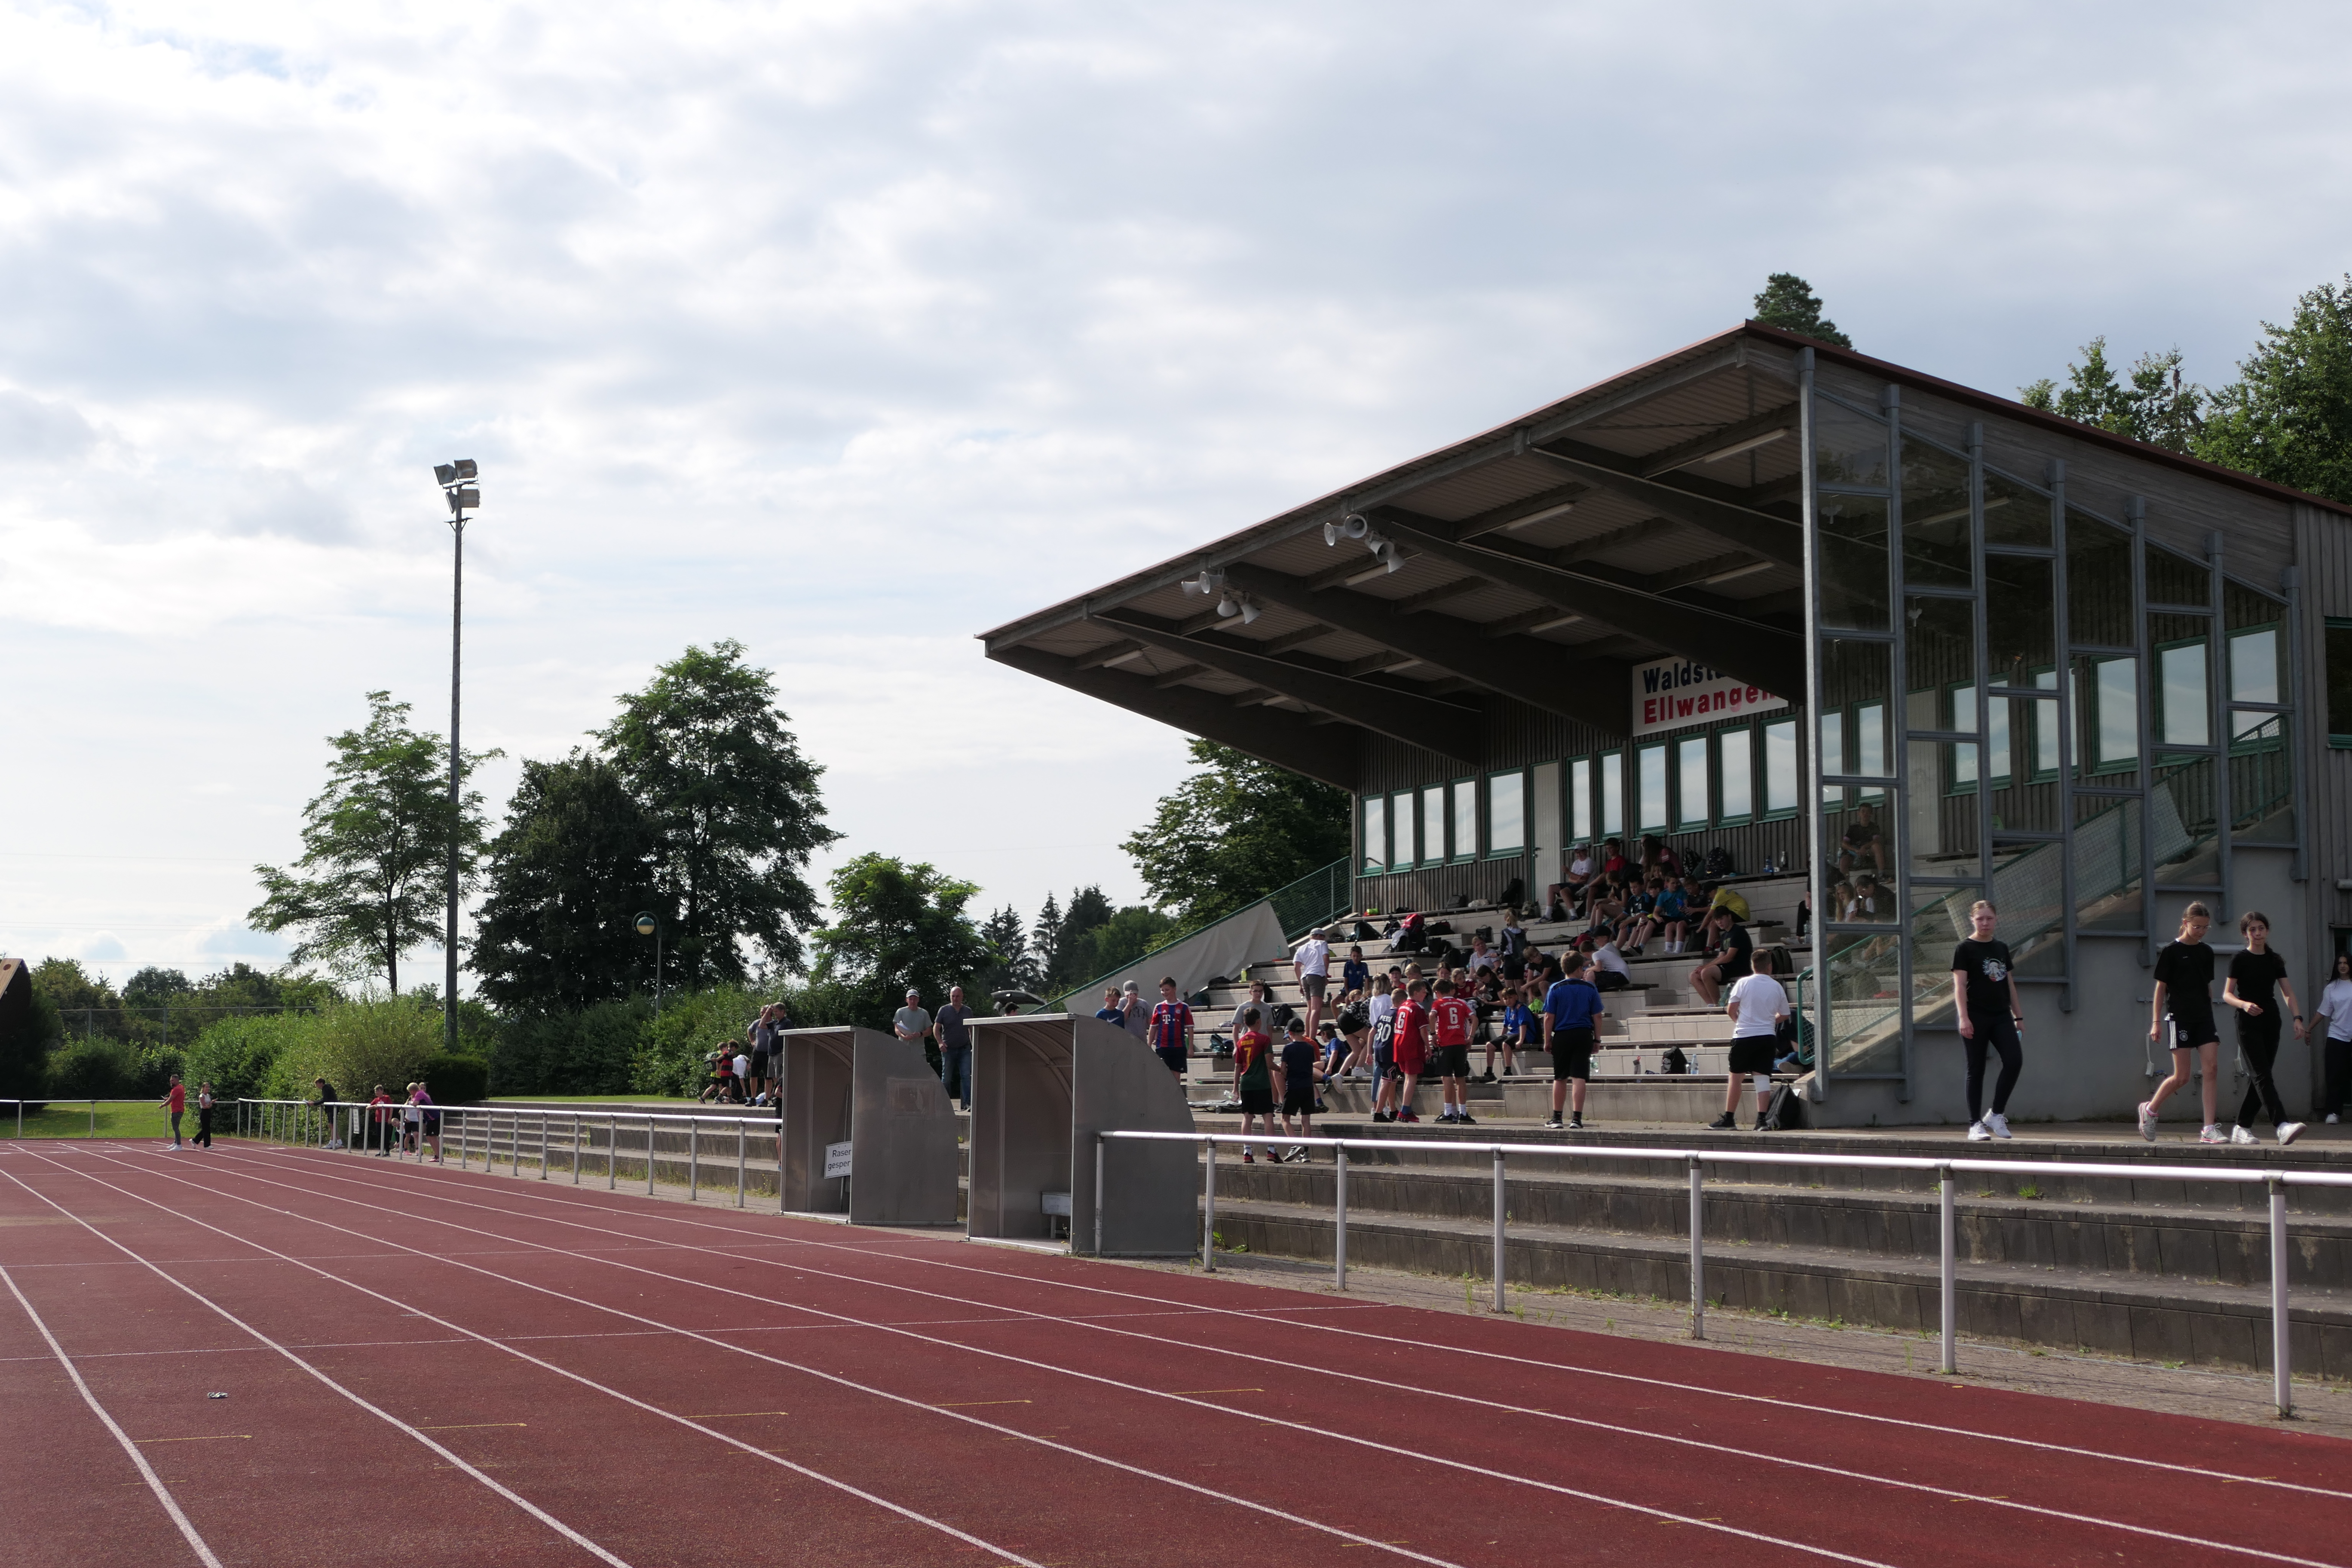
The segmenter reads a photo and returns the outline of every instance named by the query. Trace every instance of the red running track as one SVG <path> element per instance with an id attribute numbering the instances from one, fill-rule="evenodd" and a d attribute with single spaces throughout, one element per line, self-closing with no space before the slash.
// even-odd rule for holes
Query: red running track
<path id="1" fill-rule="evenodd" d="M 341 1155 L 227 1144 L 209 1156 L 100 1144 L 5 1147 L 0 1164 L 0 1390 L 34 1501 L 10 1507 L 12 1538 L 41 1563 L 315 1563 L 423 1552 L 428 1561 L 866 1563 L 1488 1563 L 1667 1562 L 1911 1564 L 2351 1563 L 2352 1449 L 2327 1437 L 1832 1369 L 1269 1289 L 1253 1285 Z"/>

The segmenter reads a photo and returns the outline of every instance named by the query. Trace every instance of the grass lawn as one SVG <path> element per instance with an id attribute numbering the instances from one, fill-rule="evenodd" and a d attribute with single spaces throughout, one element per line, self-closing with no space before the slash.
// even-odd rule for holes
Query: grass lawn
<path id="1" fill-rule="evenodd" d="M 552 1104 L 662 1104 L 692 1105 L 698 1102 L 685 1098 L 650 1095 L 614 1095 L 583 1096 L 540 1095 L 492 1097 L 488 1104 L 548 1105 Z"/>
<path id="2" fill-rule="evenodd" d="M 95 1135 L 100 1138 L 152 1138 L 160 1142 L 169 1141 L 169 1119 L 155 1100 L 100 1101 L 95 1107 Z M 41 1111 L 26 1110 L 23 1120 L 23 1136 L 29 1138 L 86 1138 L 92 1135 L 91 1102 L 86 1101 L 53 1101 Z M 16 1138 L 18 1128 L 16 1106 L 0 1106 L 0 1138 Z M 215 1129 L 234 1126 L 235 1110 L 225 1106 L 216 1110 Z M 197 1120 L 193 1102 L 183 1120 L 184 1136 L 193 1136 Z"/>

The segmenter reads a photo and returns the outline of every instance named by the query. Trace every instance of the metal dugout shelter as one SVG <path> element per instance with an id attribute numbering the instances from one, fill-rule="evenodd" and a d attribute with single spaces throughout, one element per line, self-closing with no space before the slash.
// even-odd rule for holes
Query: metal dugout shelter
<path id="1" fill-rule="evenodd" d="M 781 1207 L 789 1212 L 840 1214 L 858 1225 L 953 1225 L 958 1217 L 959 1121 L 920 1047 L 861 1026 L 800 1028 L 784 1032 L 780 1095 Z M 828 1145 L 850 1144 L 850 1173 L 828 1178 L 825 1174 Z"/>

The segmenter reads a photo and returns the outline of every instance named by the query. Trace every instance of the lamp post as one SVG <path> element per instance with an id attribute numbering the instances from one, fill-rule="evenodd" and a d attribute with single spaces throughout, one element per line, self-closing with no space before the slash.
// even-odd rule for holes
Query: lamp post
<path id="1" fill-rule="evenodd" d="M 446 871 L 446 975 L 444 1003 L 446 1051 L 456 1054 L 458 1045 L 458 937 L 460 854 L 458 828 L 461 807 L 461 755 L 459 740 L 462 602 L 462 545 L 467 510 L 480 505 L 477 463 L 472 459 L 460 459 L 434 467 L 449 509 L 453 540 L 452 697 L 449 734 L 448 825 L 449 836 Z"/>
<path id="2" fill-rule="evenodd" d="M 656 1013 L 659 1015 L 662 998 L 662 978 L 661 963 L 662 946 L 660 926 L 656 917 L 648 911 L 635 917 L 635 928 L 640 936 L 652 936 L 656 942 Z"/>

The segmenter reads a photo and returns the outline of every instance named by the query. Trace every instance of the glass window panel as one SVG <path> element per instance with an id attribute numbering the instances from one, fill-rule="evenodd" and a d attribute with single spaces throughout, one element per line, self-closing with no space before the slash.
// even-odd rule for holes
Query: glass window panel
<path id="1" fill-rule="evenodd" d="M 1524 775 L 1518 772 L 1493 774 L 1489 781 L 1488 829 L 1487 852 L 1493 855 L 1522 850 L 1526 843 L 1525 826 L 1526 801 Z"/>
<path id="2" fill-rule="evenodd" d="M 2265 627 L 2259 629 L 2230 632 L 2228 643 L 2231 701 L 2283 703 L 2279 665 L 2279 637 L 2276 628 Z"/>
<path id="3" fill-rule="evenodd" d="M 1952 1029 L 1956 1022 L 1951 959 L 1956 947 L 1972 930 L 1969 910 L 1984 895 L 1980 886 L 1920 889 L 1916 896 L 1917 905 L 1910 920 L 1913 1026 Z"/>
<path id="4" fill-rule="evenodd" d="M 1969 515 L 1969 471 L 1967 460 L 1913 437 L 1902 439 L 1902 489 L 1903 573 L 1907 584 L 1965 587 L 1973 586 Z"/>
<path id="5" fill-rule="evenodd" d="M 2156 770 L 2148 797 L 2149 830 L 2158 882 L 2219 887 L 2219 869 L 2215 760 L 2208 756 L 2177 760 Z"/>
<path id="6" fill-rule="evenodd" d="M 2162 744 L 2201 745 L 2211 743 L 2211 730 L 2203 619 L 2152 614 L 2149 618 L 2150 641 L 2155 650 L 2158 679 L 2154 707 L 2157 733 Z"/>
<path id="7" fill-rule="evenodd" d="M 1894 922 L 1897 917 L 1892 846 L 1884 816 L 1875 805 L 1866 803 L 1849 812 L 1825 812 L 1825 826 L 1833 852 L 1827 889 L 1827 907 L 1832 922 L 1872 924 Z"/>
<path id="8" fill-rule="evenodd" d="M 1995 685 L 2031 687 L 2033 671 L 2053 668 L 2057 660 L 2055 636 L 2054 561 L 2041 558 L 1988 556 L 1985 604 L 1990 679 Z"/>
<path id="9" fill-rule="evenodd" d="M 1844 741 L 1843 716 L 1842 711 L 1831 710 L 1823 712 L 1820 720 L 1821 753 L 1823 771 L 1840 773 L 1850 772 Z M 1841 786 L 1826 785 L 1822 789 L 1822 802 L 1827 806 L 1838 807 L 1844 804 L 1846 792 Z"/>
<path id="10" fill-rule="evenodd" d="M 1817 484 L 1883 489 L 1887 483 L 1888 429 L 1883 420 L 1848 408 L 1829 398 L 1816 396 L 1813 405 L 1813 427 Z"/>
<path id="11" fill-rule="evenodd" d="M 1445 855 L 1445 788 L 1440 785 L 1424 788 L 1421 793 L 1421 856 L 1423 863 L 1442 861 Z"/>
<path id="12" fill-rule="evenodd" d="M 2132 597 L 2131 542 L 2129 535 L 2071 507 L 2066 510 L 2066 544 L 2069 636 L 2074 644 L 2128 647 L 2136 642 Z"/>
<path id="13" fill-rule="evenodd" d="M 1799 805 L 1800 768 L 1795 721 L 1788 721 L 1764 726 L 1764 766 L 1765 808 L 1768 812 L 1795 811 Z"/>
<path id="14" fill-rule="evenodd" d="M 1906 777 L 1907 787 L 1904 804 L 1907 849 L 1913 876 L 1947 879 L 1979 876 L 1979 820 L 1974 794 L 1979 786 L 1977 746 L 1915 740 L 1906 742 Z M 1951 695 L 1965 704 L 1961 717 L 1972 726 L 1976 718 L 1973 689 L 1963 689 Z"/>
<path id="15" fill-rule="evenodd" d="M 1974 688 L 1977 679 L 1973 599 L 1911 597 L 1905 602 L 1907 626 L 1906 646 L 1906 689 L 1912 693 L 1931 692 L 1963 684 Z M 1940 716 L 1935 721 L 1924 725 L 1912 719 L 1913 728 L 1975 728 L 1974 724 L 1954 725 Z"/>
<path id="16" fill-rule="evenodd" d="M 1464 781 L 1453 785 L 1453 805 L 1454 810 L 1452 852 L 1455 858 L 1474 858 L 1478 851 L 1476 786 L 1475 781 Z"/>
<path id="17" fill-rule="evenodd" d="M 1983 475 L 1985 542 L 1988 546 L 2017 546 L 2048 548 L 2052 542 L 2052 500 L 2027 485 L 1988 469 Z"/>
<path id="18" fill-rule="evenodd" d="M 1996 832 L 2057 832 L 2059 795 L 2055 778 L 2058 717 L 2056 700 L 2001 700 L 1990 710 L 2001 733 L 1996 763 L 1997 778 L 1993 784 L 1992 826 Z"/>
<path id="19" fill-rule="evenodd" d="M 2139 752 L 2137 660 L 2128 657 L 2084 657 L 2078 660 L 2079 676 L 2077 690 L 2084 752 L 2095 773 L 2137 769 Z"/>
<path id="20" fill-rule="evenodd" d="M 2064 844 L 2052 843 L 1996 845 L 1992 859 L 1992 900 L 1999 912 L 1999 937 L 2011 946 L 2013 967 L 2023 973 L 2057 974 L 2063 973 Z"/>
<path id="21" fill-rule="evenodd" d="M 1973 731 L 1978 728 L 1977 692 L 1973 687 L 1952 688 L 1946 696 L 1947 708 L 1943 722 L 1921 725 L 1916 713 L 1912 722 L 1917 728 L 1948 728 L 1958 731 Z M 1978 780 L 1977 748 L 1974 744 L 1958 743 L 1946 748 L 1949 789 L 1973 791 Z M 1930 696 L 1922 692 L 1915 697 Z"/>
<path id="22" fill-rule="evenodd" d="M 1853 712 L 1853 767 L 1856 773 L 1885 777 L 1893 772 L 1888 745 L 1885 705 L 1882 703 L 1858 704 Z M 1880 792 L 1865 788 L 1860 792 L 1862 799 L 1876 798 Z"/>
<path id="23" fill-rule="evenodd" d="M 1676 742 L 1676 823 L 1682 828 L 1704 828 L 1711 821 L 1711 808 L 1707 736 L 1703 733 L 1680 738 Z"/>
<path id="24" fill-rule="evenodd" d="M 1819 565 L 1821 586 L 1820 621 L 1822 626 L 1865 630 L 1886 630 L 1889 606 L 1888 512 L 1886 501 L 1879 498 L 1831 495 L 1819 498 Z"/>
<path id="25" fill-rule="evenodd" d="M 2329 741 L 2331 746 L 2352 746 L 2352 621 L 2340 621 L 2331 618 L 2326 623 L 2325 633 Z"/>
<path id="26" fill-rule="evenodd" d="M 1901 1067 L 1903 1015 L 1900 990 L 1900 942 L 1897 934 L 1839 935 L 1827 939 L 1825 959 L 1828 1058 L 1833 1075 L 1895 1074 Z"/>
<path id="27" fill-rule="evenodd" d="M 1624 810 L 1622 753 L 1612 752 L 1601 754 L 1600 763 L 1602 823 L 1600 832 L 1602 836 L 1619 836 L 1624 832 Z"/>
<path id="28" fill-rule="evenodd" d="M 1717 732 L 1717 782 L 1718 811 L 1724 821 L 1745 819 L 1752 814 L 1752 762 L 1753 731 L 1744 726 Z"/>
<path id="29" fill-rule="evenodd" d="M 1394 837 L 1391 868 L 1410 868 L 1417 860 L 1415 796 L 1409 793 L 1401 793 L 1391 797 L 1391 816 Z"/>
<path id="30" fill-rule="evenodd" d="M 1569 765 L 1570 779 L 1570 837 L 1578 842 L 1589 842 L 1598 835 L 1599 830 L 1595 817 L 1593 792 L 1593 767 L 1590 759 L 1578 759 Z"/>
<path id="31" fill-rule="evenodd" d="M 1385 870 L 1387 851 L 1386 800 L 1381 797 L 1365 797 L 1360 805 L 1363 829 L 1361 867 L 1363 873 L 1373 874 Z"/>
<path id="32" fill-rule="evenodd" d="M 2292 843 L 2294 837 L 2292 757 L 2287 742 L 2290 720 L 2282 714 L 2239 712 L 2232 715 L 2230 759 L 2231 800 L 2234 838 L 2242 842 Z"/>
<path id="33" fill-rule="evenodd" d="M 1641 747 L 1637 751 L 1638 829 L 1642 831 L 1664 830 L 1668 826 L 1666 749 L 1663 744 Z"/>
<path id="34" fill-rule="evenodd" d="M 2205 607 L 2210 602 L 2210 580 L 2208 567 L 2151 544 L 2146 551 L 2147 593 L 2148 603 Z"/>
<path id="35" fill-rule="evenodd" d="M 2140 804 L 2137 797 L 2113 798 L 2077 795 L 2073 846 L 2077 927 L 2082 930 L 2137 931 L 2142 929 L 2141 886 Z"/>

